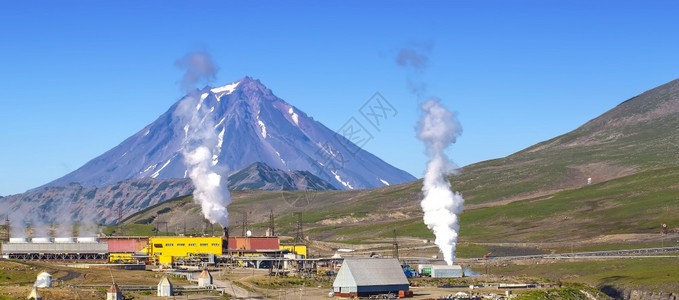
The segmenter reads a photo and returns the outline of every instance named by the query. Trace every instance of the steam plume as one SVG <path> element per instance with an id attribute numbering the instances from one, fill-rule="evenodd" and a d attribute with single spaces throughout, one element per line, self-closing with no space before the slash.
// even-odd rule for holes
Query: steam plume
<path id="1" fill-rule="evenodd" d="M 228 212 L 226 206 L 232 201 L 227 186 L 226 177 L 219 174 L 226 174 L 226 170 L 217 167 L 214 158 L 218 156 L 217 140 L 218 136 L 214 126 L 214 121 L 206 105 L 201 105 L 205 99 L 199 96 L 197 91 L 191 87 L 201 81 L 209 81 L 214 78 L 218 69 L 207 52 L 194 52 L 177 61 L 176 65 L 186 71 L 182 81 L 182 86 L 188 94 L 179 104 L 175 113 L 175 117 L 179 118 L 187 131 L 185 143 L 182 152 L 189 176 L 195 186 L 194 195 L 194 201 L 201 205 L 202 212 L 205 218 L 213 224 L 217 223 L 224 227 L 228 227 Z"/>
<path id="2" fill-rule="evenodd" d="M 450 184 L 445 176 L 455 171 L 453 165 L 444 152 L 447 147 L 454 143 L 462 131 L 461 127 L 455 115 L 442 106 L 438 99 L 431 99 L 419 105 L 423 113 L 418 125 L 418 138 L 426 144 L 426 153 L 430 158 L 424 178 L 422 190 L 424 194 L 424 198 L 421 203 L 424 214 L 424 223 L 432 230 L 436 237 L 435 242 L 444 255 L 444 259 L 448 265 L 452 265 L 454 260 L 459 227 L 457 214 L 464 209 L 463 204 L 464 200 L 460 194 L 450 190 Z"/>
<path id="3" fill-rule="evenodd" d="M 422 74 L 428 66 L 429 60 L 429 54 L 433 48 L 433 42 L 412 42 L 407 46 L 400 49 L 394 61 L 400 66 L 410 71 L 407 78 L 408 87 L 410 92 L 420 98 L 424 98 L 426 90 L 426 83 L 415 75 Z"/>
<path id="4" fill-rule="evenodd" d="M 411 66 L 415 69 L 419 70 L 424 69 L 427 65 L 428 61 L 428 57 L 420 53 L 416 50 L 411 48 L 404 48 L 399 51 L 397 56 L 396 61 L 399 65 L 406 67 Z"/>
<path id="5" fill-rule="evenodd" d="M 187 54 L 183 57 L 175 62 L 175 65 L 181 69 L 185 70 L 181 83 L 182 88 L 186 91 L 192 89 L 194 85 L 202 81 L 208 82 L 214 79 L 218 70 L 218 68 L 211 58 L 210 54 L 205 51 L 199 51 L 197 52 L 192 52 Z"/>

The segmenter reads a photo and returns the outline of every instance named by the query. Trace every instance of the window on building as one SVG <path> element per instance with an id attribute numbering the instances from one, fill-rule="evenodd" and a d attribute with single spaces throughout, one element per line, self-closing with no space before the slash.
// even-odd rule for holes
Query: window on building
<path id="1" fill-rule="evenodd" d="M 190 248 L 191 247 L 195 247 L 196 245 L 196 243 L 189 243 Z"/>
<path id="2" fill-rule="evenodd" d="M 167 247 L 172 247 L 175 245 L 172 243 L 168 243 L 164 245 Z"/>
<path id="3" fill-rule="evenodd" d="M 177 245 L 178 247 L 182 247 L 186 245 L 183 243 L 178 243 Z"/>
<path id="4" fill-rule="evenodd" d="M 218 243 L 211 243 L 213 244 L 211 245 L 216 247 L 221 245 Z"/>
<path id="5" fill-rule="evenodd" d="M 161 244 L 154 244 L 153 246 L 156 248 L 163 248 L 163 245 Z"/>
<path id="6" fill-rule="evenodd" d="M 201 242 L 200 246 L 204 247 L 209 245 L 206 243 L 202 243 Z"/>

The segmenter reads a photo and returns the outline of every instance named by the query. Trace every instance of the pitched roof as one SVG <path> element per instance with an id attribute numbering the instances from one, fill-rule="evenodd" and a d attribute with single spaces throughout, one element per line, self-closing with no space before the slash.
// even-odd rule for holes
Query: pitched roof
<path id="1" fill-rule="evenodd" d="M 34 286 L 31 291 L 28 297 L 29 300 L 31 298 L 36 299 L 42 299 L 42 297 L 37 288 L 37 287 Z"/>
<path id="2" fill-rule="evenodd" d="M 170 281 L 167 277 L 168 276 L 163 276 L 158 285 L 159 286 L 168 286 L 172 287 L 172 283 Z"/>
<path id="3" fill-rule="evenodd" d="M 339 271 L 336 279 L 333 285 L 338 286 L 354 285 L 359 286 L 390 285 L 409 285 L 408 281 L 397 259 L 355 258 L 346 258 Z"/>
<path id="4" fill-rule="evenodd" d="M 121 290 L 120 289 L 116 283 L 112 283 L 114 284 L 108 289 L 108 293 L 121 293 Z"/>
<path id="5" fill-rule="evenodd" d="M 52 275 L 45 271 L 41 271 L 43 272 L 39 273 L 37 277 L 50 277 L 51 279 Z"/>
<path id="6" fill-rule="evenodd" d="M 212 277 L 210 273 L 209 274 L 208 270 L 203 270 L 199 277 L 200 278 L 210 278 Z"/>

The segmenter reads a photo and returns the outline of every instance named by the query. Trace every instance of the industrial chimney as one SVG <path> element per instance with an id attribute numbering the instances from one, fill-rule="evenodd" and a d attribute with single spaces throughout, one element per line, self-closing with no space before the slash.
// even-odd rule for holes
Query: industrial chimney
<path id="1" fill-rule="evenodd" d="M 223 227 L 222 242 L 222 250 L 223 254 L 226 254 L 228 250 L 228 244 L 229 234 L 228 227 Z"/>

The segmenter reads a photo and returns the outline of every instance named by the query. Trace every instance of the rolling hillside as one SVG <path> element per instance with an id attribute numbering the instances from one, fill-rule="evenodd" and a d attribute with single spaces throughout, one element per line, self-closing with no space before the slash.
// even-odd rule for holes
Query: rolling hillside
<path id="1" fill-rule="evenodd" d="M 450 178 L 455 190 L 461 191 L 466 199 L 466 209 L 461 216 L 461 241 L 463 252 L 465 243 L 533 243 L 535 248 L 557 248 L 580 243 L 575 247 L 587 247 L 598 244 L 660 243 L 658 232 L 661 223 L 667 223 L 676 232 L 679 225 L 679 162 L 675 145 L 679 144 L 679 81 L 673 81 L 628 100 L 571 132 L 536 145 L 504 158 L 479 163 L 464 168 L 461 174 Z M 394 228 L 400 237 L 431 238 L 432 234 L 422 223 L 419 205 L 421 181 L 367 190 L 346 191 L 288 192 L 243 191 L 234 193 L 234 203 L 230 205 L 232 227 L 236 230 L 244 212 L 248 212 L 248 220 L 263 231 L 269 214 L 269 208 L 273 206 L 278 232 L 285 234 L 295 230 L 294 212 L 303 212 L 305 233 L 315 240 L 360 244 L 388 241 Z M 154 210 L 149 210 L 129 219 L 128 224 L 153 216 Z M 679 236 L 674 233 L 665 238 L 679 240 Z M 486 250 L 483 246 L 472 253 L 477 254 Z M 592 184 L 587 186 L 587 178 L 592 178 Z M 164 209 L 162 203 L 155 211 Z M 180 200 L 190 203 L 190 198 Z M 197 213 L 192 218 L 201 219 Z"/>

